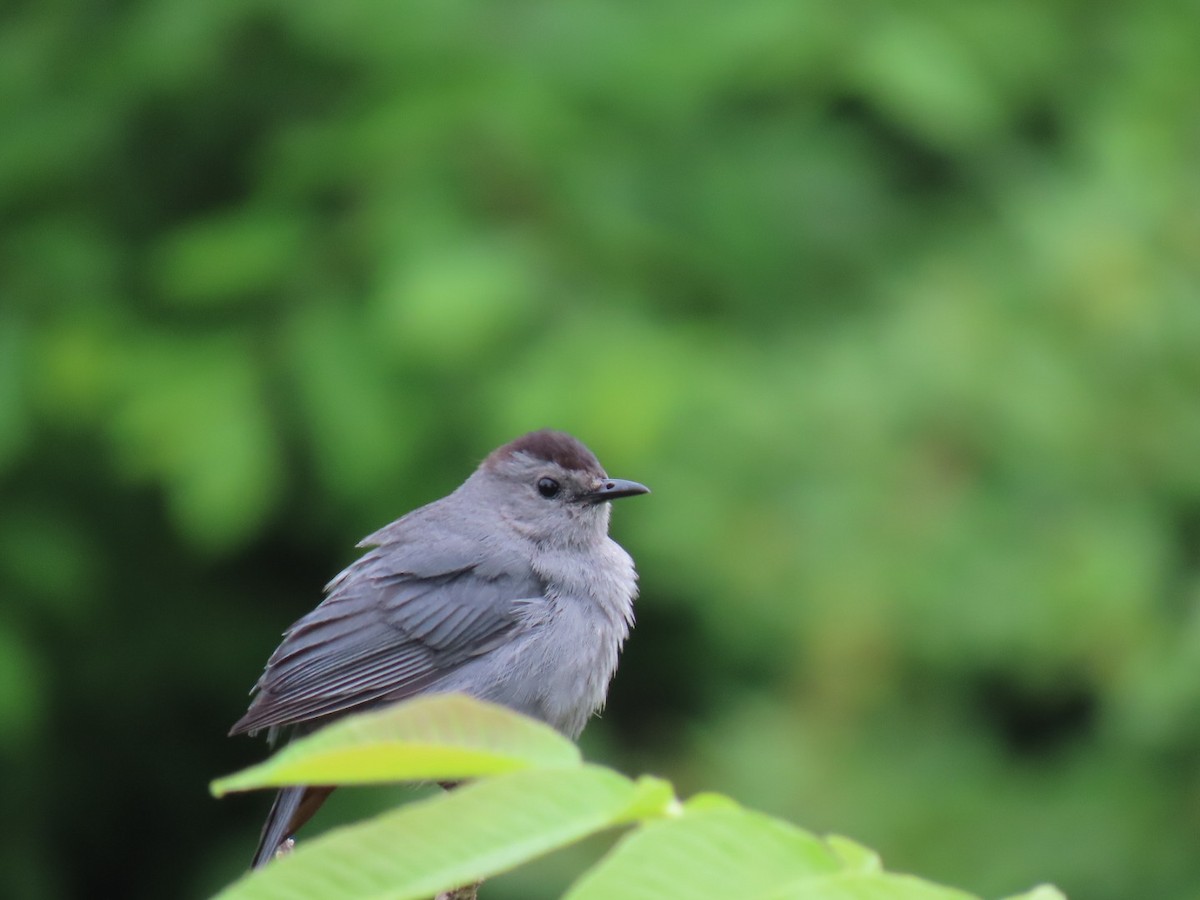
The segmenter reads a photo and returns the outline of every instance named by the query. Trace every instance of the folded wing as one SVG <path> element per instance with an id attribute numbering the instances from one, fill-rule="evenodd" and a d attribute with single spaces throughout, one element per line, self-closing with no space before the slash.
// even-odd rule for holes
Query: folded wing
<path id="1" fill-rule="evenodd" d="M 404 565 L 404 554 L 386 546 L 371 551 L 331 583 L 325 601 L 289 628 L 255 688 L 256 694 L 247 713 L 232 727 L 231 734 L 302 724 L 383 701 L 399 700 L 425 689 L 467 661 L 489 651 L 521 626 L 521 605 L 543 596 L 544 586 L 519 560 L 498 560 L 485 555 L 447 554 L 444 562 L 458 565 L 445 571 L 431 571 L 427 565 Z"/>

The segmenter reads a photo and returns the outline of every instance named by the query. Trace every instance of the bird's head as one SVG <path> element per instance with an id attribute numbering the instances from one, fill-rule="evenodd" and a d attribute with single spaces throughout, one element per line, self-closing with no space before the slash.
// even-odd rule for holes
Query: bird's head
<path id="1" fill-rule="evenodd" d="M 485 459 L 468 484 L 515 529 L 532 539 L 541 542 L 576 544 L 601 539 L 607 532 L 611 500 L 650 492 L 648 488 L 636 482 L 609 477 L 593 453 L 575 437 L 559 431 L 539 430 L 525 435 L 495 450 Z"/>

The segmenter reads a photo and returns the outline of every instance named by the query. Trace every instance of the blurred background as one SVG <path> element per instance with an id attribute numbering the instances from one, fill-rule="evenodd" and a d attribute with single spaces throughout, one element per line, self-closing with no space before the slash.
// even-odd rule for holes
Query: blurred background
<path id="1" fill-rule="evenodd" d="M 282 629 L 313 606 L 364 534 L 455 487 L 492 447 L 537 426 L 567 428 L 589 443 L 613 474 L 648 482 L 655 494 L 617 507 L 613 531 L 641 566 L 640 617 L 604 714 L 584 735 L 591 759 L 672 779 L 683 793 L 714 789 L 820 832 L 841 832 L 880 850 L 887 864 L 995 897 L 1050 879 L 1078 899 L 1195 898 L 1200 885 L 1200 19 L 1191 3 L 738 2 L 342 2 L 120 0 L 8 4 L 0 16 L 0 783 L 4 804 L 0 878 L 13 898 L 205 897 L 246 865 L 269 798 L 210 799 L 207 781 L 266 756 L 265 741 L 225 738 Z M 491 900 L 549 899 L 604 842 L 594 842 L 488 886 Z M 308 833 L 396 801 L 383 789 L 344 792 Z"/>

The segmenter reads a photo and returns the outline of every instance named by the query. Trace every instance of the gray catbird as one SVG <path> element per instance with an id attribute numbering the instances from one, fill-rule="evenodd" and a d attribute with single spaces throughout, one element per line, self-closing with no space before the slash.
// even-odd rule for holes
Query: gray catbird
<path id="1" fill-rule="evenodd" d="M 324 602 L 289 628 L 267 664 L 247 713 L 232 727 L 231 734 L 268 729 L 272 739 L 283 728 L 302 735 L 339 716 L 427 692 L 460 691 L 541 719 L 574 740 L 604 699 L 632 620 L 637 577 L 630 556 L 607 535 L 611 499 L 649 492 L 639 483 L 609 478 L 592 452 L 570 435 L 544 429 L 525 435 L 493 451 L 467 480 L 451 494 L 410 513 L 364 539 L 359 546 L 372 548 L 327 585 Z M 277 793 L 253 860 L 256 867 L 265 864 L 322 803 L 332 788 L 291 786 Z"/>

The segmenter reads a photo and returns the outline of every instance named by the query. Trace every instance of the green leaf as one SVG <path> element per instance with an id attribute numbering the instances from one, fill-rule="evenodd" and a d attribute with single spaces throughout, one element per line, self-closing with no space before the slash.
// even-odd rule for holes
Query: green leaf
<path id="1" fill-rule="evenodd" d="M 1006 898 L 1004 900 L 1067 900 L 1066 895 L 1052 885 L 1042 884 L 1026 892 Z"/>
<path id="2" fill-rule="evenodd" d="M 301 842 L 293 853 L 249 874 L 220 894 L 221 900 L 353 900 L 360 899 L 415 900 L 496 874 L 618 823 L 639 799 L 639 788 L 632 781 L 608 769 L 586 765 L 574 768 L 517 772 L 482 780 L 427 800 L 416 802 L 362 824 L 338 829 L 310 842 Z"/>
<path id="3" fill-rule="evenodd" d="M 882 870 L 881 860 L 876 852 L 850 839 L 840 835 L 828 835 L 825 839 L 826 843 L 834 852 L 849 870 L 859 872 L 878 872 Z"/>
<path id="4" fill-rule="evenodd" d="M 887 873 L 844 872 L 831 875 L 820 875 L 803 879 L 781 890 L 761 895 L 764 900 L 849 900 L 980 900 L 973 895 L 910 876 Z"/>
<path id="5" fill-rule="evenodd" d="M 347 785 L 410 780 L 454 780 L 530 768 L 578 767 L 582 760 L 577 746 L 548 726 L 498 706 L 461 695 L 443 694 L 414 698 L 377 711 L 348 717 L 290 744 L 263 763 L 216 781 L 210 786 L 215 795 L 264 787 L 303 784 Z"/>
<path id="6" fill-rule="evenodd" d="M 741 900 L 978 900 L 968 894 L 908 876 L 881 872 L 877 855 L 852 841 L 835 836 L 824 842 L 811 834 L 772 817 L 746 810 L 727 798 L 708 793 L 688 802 L 679 816 L 651 824 L 625 837 L 614 850 L 569 891 L 565 900 L 727 900 L 735 897 Z"/>
<path id="7" fill-rule="evenodd" d="M 618 897 L 628 900 L 727 900 L 731 898 L 766 898 L 806 877 L 841 873 L 841 860 L 819 838 L 777 819 L 741 808 L 731 801 L 710 794 L 686 804 L 681 816 L 655 821 L 625 837 L 606 858 L 577 881 L 566 896 L 568 900 L 608 900 Z"/>
<path id="8" fill-rule="evenodd" d="M 635 783 L 635 793 L 628 808 L 622 813 L 621 822 L 628 822 L 659 817 L 665 815 L 679 814 L 682 808 L 675 796 L 673 785 L 666 780 L 652 776 L 642 775 Z"/>

